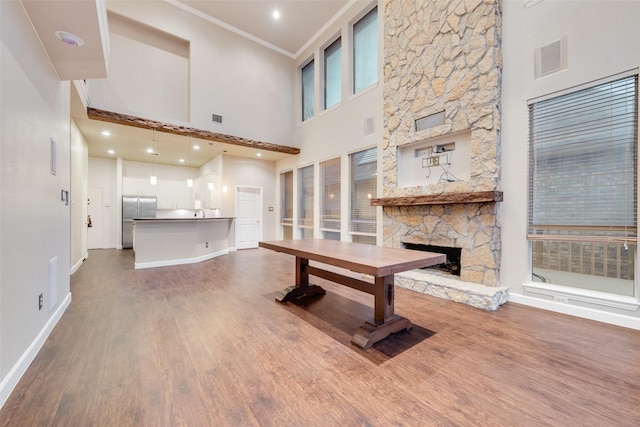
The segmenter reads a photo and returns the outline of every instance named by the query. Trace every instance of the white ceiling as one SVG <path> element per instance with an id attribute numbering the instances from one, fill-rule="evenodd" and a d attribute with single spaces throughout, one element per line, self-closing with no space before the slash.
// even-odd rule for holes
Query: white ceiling
<path id="1" fill-rule="evenodd" d="M 220 21 L 236 29 L 257 39 L 292 57 L 296 57 L 317 34 L 326 25 L 334 20 L 345 6 L 355 0 L 204 0 L 166 0 L 170 3 L 196 14 L 204 14 L 203 18 Z M 280 18 L 276 20 L 272 15 L 277 10 L 280 14 Z"/>
<path id="2" fill-rule="evenodd" d="M 162 0 L 213 23 L 224 27 L 294 59 L 311 43 L 324 28 L 340 16 L 348 6 L 357 1 L 365 3 L 369 0 Z M 21 0 L 61 79 L 101 78 L 100 73 L 107 73 L 104 47 L 100 42 L 103 29 L 97 22 L 104 0 L 89 1 L 83 0 Z M 144 151 L 153 144 L 152 131 L 88 119 L 79 98 L 75 93 L 72 97 L 72 115 L 88 144 L 89 155 L 99 157 L 121 157 L 126 160 L 150 162 L 155 158 Z M 189 140 L 185 137 L 157 132 L 155 137 L 156 151 L 160 154 L 154 159 L 157 164 L 184 165 L 177 160 L 189 155 Z M 191 151 L 191 166 L 198 167 L 223 151 L 231 155 L 256 158 L 257 150 L 232 145 L 195 140 L 191 142 L 205 148 L 197 151 Z M 83 37 L 85 49 L 79 49 L 63 44 L 54 34 L 59 28 Z M 261 159 L 276 160 L 284 158 L 287 154 L 263 151 Z M 281 17 L 275 21 L 272 15 L 275 9 L 279 11 Z M 105 137 L 100 133 L 104 130 L 110 130 L 111 136 Z M 87 57 L 86 47 L 90 47 L 92 57 Z M 115 155 L 107 154 L 108 149 L 115 150 Z M 76 71 L 88 74 L 78 77 Z"/>

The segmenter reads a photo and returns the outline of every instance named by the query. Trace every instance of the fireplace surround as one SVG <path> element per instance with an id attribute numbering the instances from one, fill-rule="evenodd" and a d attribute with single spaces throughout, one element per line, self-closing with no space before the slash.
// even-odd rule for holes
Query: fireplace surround
<path id="1" fill-rule="evenodd" d="M 494 307 L 506 301 L 507 290 L 499 287 L 501 250 L 500 203 L 503 199 L 500 189 L 500 110 L 502 65 L 501 50 L 501 3 L 497 0 L 427 1 L 416 0 L 407 2 L 386 2 L 384 14 L 384 129 L 382 147 L 382 169 L 383 197 L 371 203 L 383 207 L 383 245 L 399 248 L 406 244 L 434 245 L 460 248 L 460 276 L 442 279 L 441 275 L 422 271 L 413 273 L 408 285 L 403 277 L 397 277 L 396 284 L 466 303 L 470 294 L 490 294 L 491 303 L 470 303 L 484 308 Z M 401 168 L 415 168 L 410 171 Z"/>

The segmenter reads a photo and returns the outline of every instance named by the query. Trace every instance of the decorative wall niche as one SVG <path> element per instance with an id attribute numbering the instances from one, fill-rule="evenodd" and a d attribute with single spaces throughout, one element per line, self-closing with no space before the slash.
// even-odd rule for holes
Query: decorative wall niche
<path id="1" fill-rule="evenodd" d="M 398 177 L 398 188 L 437 184 L 441 182 L 449 182 L 470 181 L 470 150 L 471 130 L 464 131 L 419 141 L 398 147 L 397 159 Z"/>

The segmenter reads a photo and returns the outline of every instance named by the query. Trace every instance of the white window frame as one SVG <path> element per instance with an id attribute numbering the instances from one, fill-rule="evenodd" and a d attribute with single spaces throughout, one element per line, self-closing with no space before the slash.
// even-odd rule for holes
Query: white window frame
<path id="1" fill-rule="evenodd" d="M 370 6 L 363 10 L 361 14 L 357 15 L 355 19 L 350 22 L 349 29 L 348 64 L 349 64 L 348 68 L 350 92 L 350 98 L 366 92 L 379 83 L 380 79 L 380 59 L 379 55 L 380 45 L 380 10 L 378 7 L 377 2 L 373 2 Z M 355 66 L 355 44 L 354 27 L 365 17 L 375 9 L 377 9 L 377 31 L 376 68 L 376 78 L 375 82 L 356 91 Z"/>
<path id="2" fill-rule="evenodd" d="M 580 304 L 584 303 L 631 311 L 637 311 L 640 307 L 640 289 L 638 285 L 639 251 L 636 251 L 634 270 L 635 270 L 634 285 L 634 296 L 627 296 L 556 284 L 533 281 L 530 275 L 533 271 L 532 254 L 533 241 L 529 243 L 529 269 L 530 277 L 528 282 L 522 285 L 526 292 L 539 295 L 556 302 L 567 304 L 573 302 Z M 549 99 L 558 97 L 585 89 L 593 87 L 634 75 L 638 75 L 638 68 L 627 72 L 618 74 L 593 82 L 532 99 L 528 101 L 529 105 Z M 638 156 L 636 166 L 636 192 L 640 189 L 638 178 L 640 174 L 640 156 Z M 640 108 L 640 96 L 636 97 L 636 129 L 638 126 L 638 119 Z M 636 134 L 636 152 L 639 142 Z M 636 194 L 637 201 L 640 205 L 640 197 Z M 635 209 L 640 212 L 638 205 Z"/>

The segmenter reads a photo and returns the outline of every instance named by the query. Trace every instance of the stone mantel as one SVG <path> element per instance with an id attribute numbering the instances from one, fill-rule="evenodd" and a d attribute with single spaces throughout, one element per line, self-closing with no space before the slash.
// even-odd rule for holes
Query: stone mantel
<path id="1" fill-rule="evenodd" d="M 408 206 L 431 205 L 460 204 L 475 203 L 498 202 L 503 201 L 503 191 L 481 191 L 479 192 L 453 193 L 432 195 L 381 198 L 377 198 L 371 199 L 371 206 Z"/>

